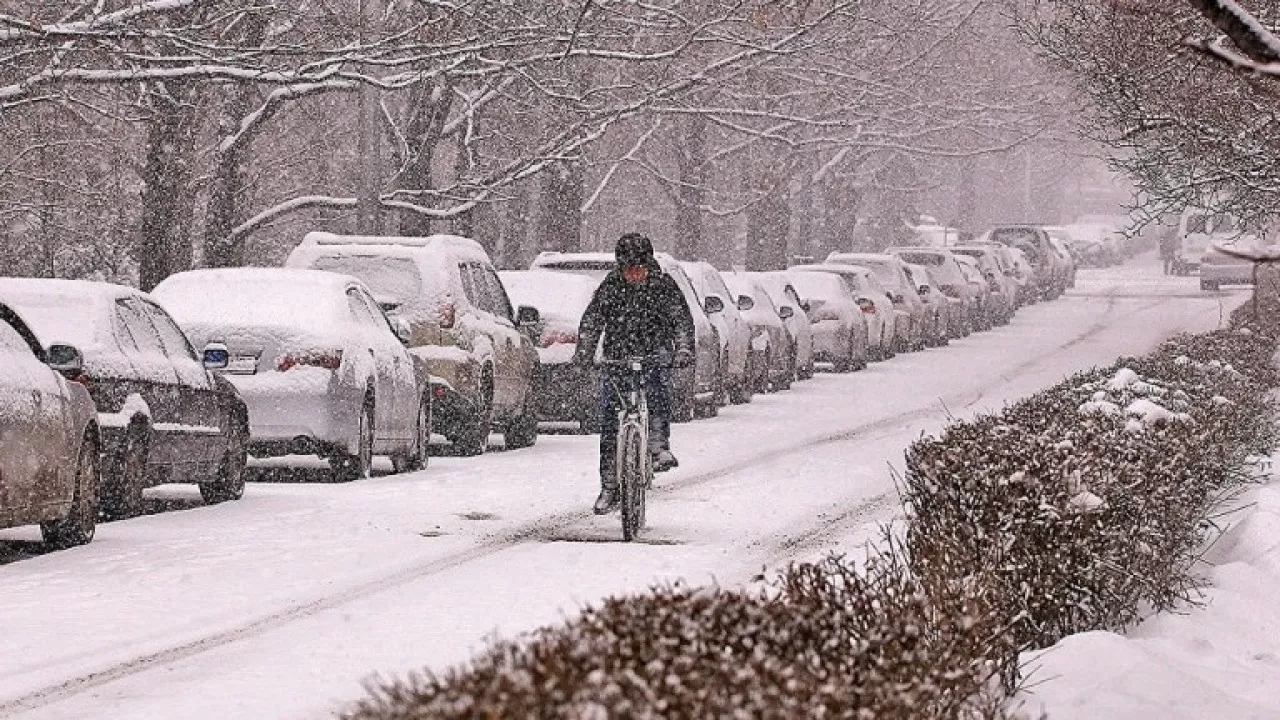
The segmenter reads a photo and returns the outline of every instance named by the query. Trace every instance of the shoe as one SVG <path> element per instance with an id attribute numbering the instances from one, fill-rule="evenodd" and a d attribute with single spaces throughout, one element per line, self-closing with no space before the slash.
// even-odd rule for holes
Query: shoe
<path id="1" fill-rule="evenodd" d="M 617 487 L 603 486 L 593 508 L 594 513 L 598 515 L 604 515 L 613 512 L 619 506 L 620 496 Z"/>
<path id="2" fill-rule="evenodd" d="M 658 473 L 665 472 L 678 467 L 679 463 L 675 456 L 668 450 L 663 450 L 653 455 L 653 472 Z"/>

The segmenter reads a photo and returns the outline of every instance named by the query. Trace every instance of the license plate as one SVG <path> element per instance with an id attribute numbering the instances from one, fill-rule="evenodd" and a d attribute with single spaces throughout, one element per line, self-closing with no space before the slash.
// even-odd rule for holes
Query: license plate
<path id="1" fill-rule="evenodd" d="M 236 355 L 232 355 L 229 359 L 227 369 L 227 373 L 238 374 L 255 374 L 258 362 L 258 356 Z"/>

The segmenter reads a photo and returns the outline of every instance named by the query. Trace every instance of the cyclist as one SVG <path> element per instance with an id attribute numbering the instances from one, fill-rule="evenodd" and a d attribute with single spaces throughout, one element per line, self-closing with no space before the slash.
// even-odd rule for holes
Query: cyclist
<path id="1" fill-rule="evenodd" d="M 651 240 L 642 234 L 628 233 L 618 240 L 615 252 L 617 265 L 597 289 L 581 320 L 574 363 L 590 366 L 602 335 L 604 357 L 609 360 L 658 356 L 677 368 L 688 367 L 693 361 L 693 320 L 681 290 L 672 278 L 662 271 L 655 257 Z M 671 383 L 669 371 L 663 366 L 650 371 L 646 383 L 650 422 L 650 448 L 654 472 L 663 472 L 679 465 L 670 448 Z M 619 499 L 616 471 L 617 398 L 607 372 L 601 382 L 600 465 L 601 492 L 593 508 L 597 514 L 607 514 L 617 507 Z"/>

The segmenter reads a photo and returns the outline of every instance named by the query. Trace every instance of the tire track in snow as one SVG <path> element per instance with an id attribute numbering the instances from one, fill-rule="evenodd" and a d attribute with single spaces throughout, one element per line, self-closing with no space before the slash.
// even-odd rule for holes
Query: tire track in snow
<path id="1" fill-rule="evenodd" d="M 471 548 L 439 557 L 303 601 L 261 616 L 246 623 L 198 639 L 139 656 L 0 702 L 0 718 L 41 708 L 120 680 L 173 664 L 234 643 L 256 637 L 299 620 L 486 558 L 524 543 L 554 536 L 594 516 L 590 511 L 569 511 L 551 514 L 514 529 L 495 534 Z M 761 453 L 711 471 L 678 480 L 654 490 L 660 493 L 680 493 L 798 453 L 849 440 L 877 430 L 891 430 L 902 424 L 946 412 L 948 399 L 961 407 L 972 407 L 990 390 L 1107 330 L 1117 299 L 1109 294 L 1099 320 L 1080 334 L 1051 351 L 1019 363 L 981 388 L 945 397 L 921 407 Z M 778 533 L 772 536 L 776 552 L 795 552 L 820 536 L 858 522 L 890 499 L 883 494 L 838 508 L 819 523 L 807 523 L 788 534 Z M 1142 313 L 1173 298 L 1159 298 L 1137 310 Z"/>

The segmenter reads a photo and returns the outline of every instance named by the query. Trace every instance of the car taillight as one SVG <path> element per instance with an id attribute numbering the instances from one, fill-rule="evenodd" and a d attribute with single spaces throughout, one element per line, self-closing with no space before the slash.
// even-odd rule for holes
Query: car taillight
<path id="1" fill-rule="evenodd" d="M 68 378 L 70 381 L 80 385 L 87 389 L 91 389 L 93 384 L 93 378 L 82 372 L 75 376 Z"/>
<path id="2" fill-rule="evenodd" d="M 543 333 L 539 339 L 539 345 L 543 348 L 547 348 L 559 344 L 576 344 L 579 339 L 577 333 L 569 330 L 548 330 Z"/>
<path id="3" fill-rule="evenodd" d="M 451 301 L 444 304 L 440 307 L 440 327 L 443 329 L 452 329 L 456 321 L 456 305 Z"/>
<path id="4" fill-rule="evenodd" d="M 865 298 L 859 298 L 857 302 L 862 312 L 867 315 L 875 315 L 877 312 L 874 302 Z"/>
<path id="5" fill-rule="evenodd" d="M 947 296 L 953 298 L 960 298 L 961 296 L 960 286 L 947 284 L 939 285 L 939 289 Z"/>
<path id="6" fill-rule="evenodd" d="M 316 351 L 287 354 L 281 357 L 278 363 L 278 370 L 284 372 L 298 366 L 320 367 L 329 370 L 337 370 L 342 364 L 342 350 L 333 350 L 331 351 Z"/>

